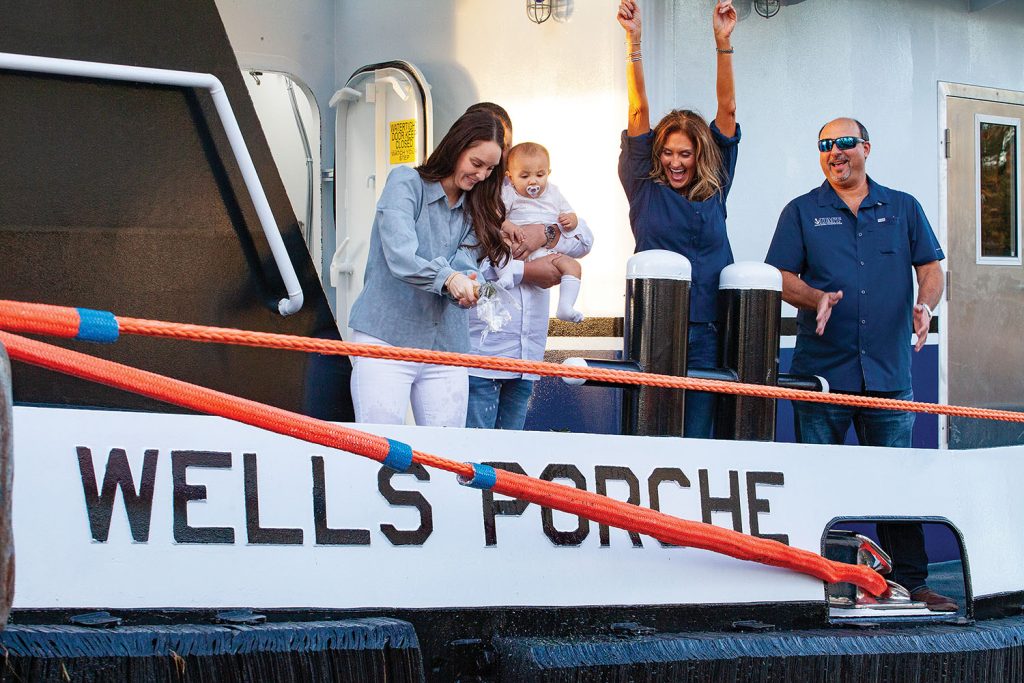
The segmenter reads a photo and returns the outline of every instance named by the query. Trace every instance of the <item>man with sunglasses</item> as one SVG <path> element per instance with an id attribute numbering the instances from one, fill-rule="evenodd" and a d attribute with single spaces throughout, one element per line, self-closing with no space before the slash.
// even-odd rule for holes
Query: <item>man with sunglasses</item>
<path id="1" fill-rule="evenodd" d="M 940 263 L 944 255 L 920 204 L 909 194 L 884 187 L 866 175 L 865 165 L 871 150 L 867 129 L 856 119 L 840 118 L 827 123 L 819 133 L 818 152 L 825 183 L 788 204 L 781 215 L 765 261 L 783 271 L 783 299 L 798 309 L 798 332 L 791 372 L 825 377 L 834 392 L 912 401 L 910 333 L 916 335 L 915 352 L 926 342 L 930 320 L 942 294 L 944 281 Z M 861 446 L 911 447 L 914 413 L 805 402 L 793 402 L 796 438 L 802 443 L 842 444 L 852 422 Z M 877 524 L 879 540 L 894 561 L 893 578 L 933 611 L 957 611 L 957 603 L 926 586 L 928 564 L 922 527 L 918 522 Z M 915 304 L 912 272 L 917 276 L 918 292 Z"/>

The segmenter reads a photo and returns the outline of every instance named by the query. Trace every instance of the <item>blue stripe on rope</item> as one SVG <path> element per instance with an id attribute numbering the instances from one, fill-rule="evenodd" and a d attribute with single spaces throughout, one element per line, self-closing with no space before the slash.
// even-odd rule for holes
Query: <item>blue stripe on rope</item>
<path id="1" fill-rule="evenodd" d="M 119 328 L 115 315 L 110 312 L 81 308 L 77 308 L 80 322 L 76 340 L 104 343 L 112 343 L 117 341 L 119 337 Z"/>
<path id="2" fill-rule="evenodd" d="M 406 472 L 413 462 L 413 455 L 411 446 L 402 442 L 386 439 L 389 445 L 389 453 L 382 463 L 386 466 L 399 472 Z"/>
<path id="3" fill-rule="evenodd" d="M 486 465 L 474 463 L 470 463 L 474 470 L 474 475 L 470 480 L 458 475 L 458 482 L 463 485 L 480 489 L 492 489 L 496 482 L 496 473 L 493 467 Z"/>

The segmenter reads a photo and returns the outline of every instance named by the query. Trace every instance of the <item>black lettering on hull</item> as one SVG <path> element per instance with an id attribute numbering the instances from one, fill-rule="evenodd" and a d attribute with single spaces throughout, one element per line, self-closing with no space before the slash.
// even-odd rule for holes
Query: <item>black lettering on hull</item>
<path id="1" fill-rule="evenodd" d="M 709 472 L 706 468 L 698 471 L 700 492 L 702 517 L 704 523 L 712 524 L 712 512 L 730 512 L 732 517 L 733 529 L 738 532 L 743 533 L 740 501 L 739 476 L 737 471 L 729 470 L 729 497 L 714 497 L 710 496 Z"/>
<path id="2" fill-rule="evenodd" d="M 191 485 L 187 483 L 187 469 L 191 467 L 231 469 L 232 454 L 228 452 L 196 451 L 184 450 L 171 452 L 173 493 L 173 536 L 176 543 L 217 544 L 234 544 L 234 529 L 230 527 L 193 527 L 188 524 L 187 505 L 190 500 L 206 500 L 206 485 Z"/>
<path id="3" fill-rule="evenodd" d="M 746 472 L 746 478 L 747 496 L 749 515 L 750 532 L 752 536 L 774 540 L 789 545 L 789 534 L 762 534 L 759 530 L 758 514 L 762 512 L 766 514 L 770 513 L 770 506 L 768 500 L 757 498 L 756 488 L 758 484 L 773 486 L 784 486 L 784 475 L 780 472 Z"/>
<path id="4" fill-rule="evenodd" d="M 303 530 L 296 528 L 270 528 L 261 526 L 259 516 L 258 480 L 257 457 L 255 453 L 243 453 L 244 482 L 244 493 L 246 517 L 247 542 L 256 545 L 303 545 Z"/>
<path id="5" fill-rule="evenodd" d="M 420 516 L 420 526 L 415 530 L 400 530 L 390 524 L 380 524 L 380 530 L 393 545 L 423 545 L 433 532 L 432 508 L 424 496 L 416 491 L 404 491 L 394 489 L 391 482 L 394 476 L 411 475 L 420 481 L 430 481 L 429 472 L 420 463 L 415 463 L 403 474 L 386 467 L 381 467 L 378 473 L 378 490 L 392 506 L 408 506 L 417 508 Z"/>
<path id="6" fill-rule="evenodd" d="M 148 542 L 158 456 L 158 450 L 150 449 L 145 450 L 140 486 L 136 489 L 125 449 L 112 449 L 108 458 L 101 488 L 98 492 L 91 450 L 86 447 L 80 446 L 76 449 L 92 538 L 102 543 L 108 540 L 116 489 L 120 487 L 133 540 L 140 543 Z"/>
<path id="7" fill-rule="evenodd" d="M 485 545 L 489 547 L 497 545 L 497 540 L 495 522 L 497 516 L 521 516 L 530 503 L 522 500 L 509 500 L 495 501 L 493 492 L 489 490 L 482 490 L 482 507 L 485 538 Z M 485 462 L 485 464 L 495 468 L 517 473 L 526 476 L 526 471 L 516 462 Z"/>
<path id="8" fill-rule="evenodd" d="M 370 545 L 370 533 L 368 529 L 329 528 L 327 519 L 326 490 L 324 460 L 323 456 L 312 456 L 311 461 L 312 465 L 313 485 L 312 489 L 315 535 L 315 545 L 352 545 L 361 546 Z"/>
<path id="9" fill-rule="evenodd" d="M 661 467 L 653 470 L 648 480 L 648 489 L 651 510 L 660 511 L 660 497 L 659 486 L 665 482 L 674 482 L 681 488 L 689 488 L 691 484 L 689 480 L 680 468 L 675 468 Z M 659 540 L 661 547 L 678 547 L 676 544 L 666 543 Z"/>
<path id="10" fill-rule="evenodd" d="M 561 531 L 555 528 L 553 522 L 553 512 L 551 508 L 542 507 L 542 526 L 544 534 L 557 546 L 580 546 L 590 533 L 590 519 L 578 516 L 578 527 L 572 531 Z M 586 490 L 586 479 L 575 465 L 567 464 L 550 464 L 544 469 L 539 478 L 546 481 L 553 481 L 557 479 L 568 479 L 580 490 Z"/>
<path id="11" fill-rule="evenodd" d="M 596 493 L 607 496 L 607 482 L 610 480 L 625 481 L 629 488 L 629 494 L 626 502 L 635 506 L 640 506 L 640 498 L 639 481 L 637 477 L 628 467 L 618 466 L 607 466 L 597 465 L 595 469 L 595 483 Z M 599 529 L 600 546 L 605 547 L 610 546 L 610 533 L 608 525 L 600 524 Z M 641 537 L 638 533 L 630 531 L 629 534 L 633 547 L 642 547 Z"/>

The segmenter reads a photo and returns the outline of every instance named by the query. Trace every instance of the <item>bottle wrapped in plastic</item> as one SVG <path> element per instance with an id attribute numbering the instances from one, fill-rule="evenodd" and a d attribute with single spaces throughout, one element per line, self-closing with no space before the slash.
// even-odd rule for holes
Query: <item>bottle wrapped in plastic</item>
<path id="1" fill-rule="evenodd" d="M 486 282 L 481 285 L 475 310 L 478 319 L 484 323 L 481 339 L 481 345 L 490 332 L 497 332 L 503 329 L 511 320 L 511 309 L 520 310 L 520 305 L 508 291 L 492 282 Z"/>

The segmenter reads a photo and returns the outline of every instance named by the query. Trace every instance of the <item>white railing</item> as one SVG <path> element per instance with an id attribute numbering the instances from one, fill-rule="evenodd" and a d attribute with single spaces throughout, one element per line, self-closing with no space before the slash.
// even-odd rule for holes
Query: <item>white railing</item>
<path id="1" fill-rule="evenodd" d="M 0 69 L 110 80 L 156 84 L 209 90 L 256 211 L 288 295 L 277 304 L 281 315 L 290 315 L 301 309 L 304 299 L 302 289 L 268 202 L 221 81 L 211 74 L 112 64 L 4 53 L 0 53 Z"/>

